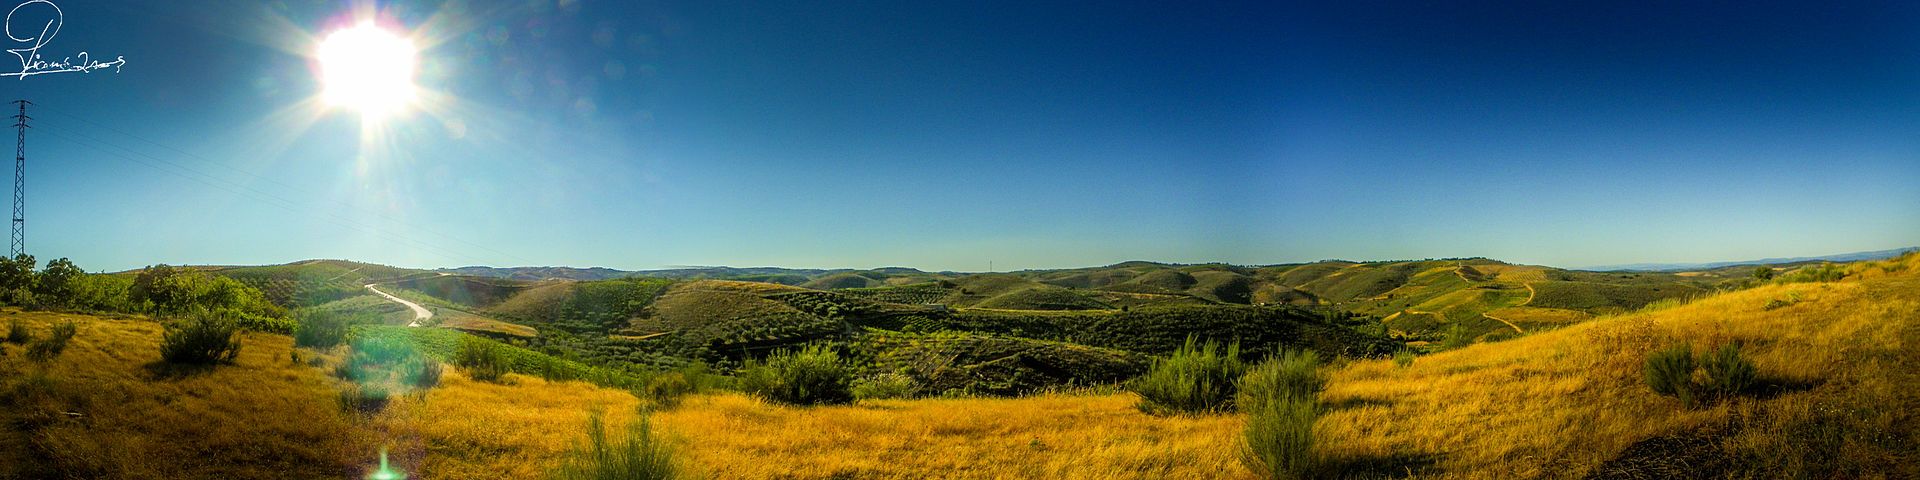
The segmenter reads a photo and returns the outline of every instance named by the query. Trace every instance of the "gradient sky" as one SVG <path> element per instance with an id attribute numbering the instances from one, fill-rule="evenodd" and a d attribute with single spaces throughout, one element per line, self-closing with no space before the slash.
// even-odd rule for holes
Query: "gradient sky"
<path id="1" fill-rule="evenodd" d="M 0 96 L 36 101 L 29 139 L 29 251 L 44 259 L 65 256 L 91 270 L 120 270 L 154 263 L 267 264 L 310 258 L 344 258 L 414 267 L 475 265 L 883 267 L 972 270 L 1092 266 L 1127 260 L 1261 264 L 1319 260 L 1475 256 L 1559 266 L 1813 255 L 1920 245 L 1920 11 L 1910 2 L 1141 2 L 856 2 L 623 1 L 380 3 L 381 16 L 428 43 L 417 83 L 441 94 L 435 104 L 366 132 L 354 113 L 313 108 L 319 89 L 309 55 L 316 37 L 351 20 L 354 2 L 113 2 L 57 0 L 67 23 L 43 53 L 126 57 L 123 71 L 0 79 Z"/>

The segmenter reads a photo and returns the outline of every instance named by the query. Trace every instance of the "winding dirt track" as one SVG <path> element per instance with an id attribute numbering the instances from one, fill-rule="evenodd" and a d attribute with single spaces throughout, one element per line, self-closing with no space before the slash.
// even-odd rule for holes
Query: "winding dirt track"
<path id="1" fill-rule="evenodd" d="M 379 290 L 372 283 L 364 286 L 371 291 L 391 301 L 401 304 L 410 308 L 414 312 L 415 318 L 406 326 L 413 327 L 419 327 L 423 321 L 433 318 L 433 312 L 414 302 L 408 301 Z"/>

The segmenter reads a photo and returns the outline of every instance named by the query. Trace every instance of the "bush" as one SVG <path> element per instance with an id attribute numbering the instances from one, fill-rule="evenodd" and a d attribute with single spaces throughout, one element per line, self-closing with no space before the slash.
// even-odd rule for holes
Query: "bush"
<path id="1" fill-rule="evenodd" d="M 896 373 L 885 373 L 861 379 L 854 384 L 852 391 L 855 398 L 865 400 L 909 398 L 916 394 L 918 386 L 912 377 Z"/>
<path id="2" fill-rule="evenodd" d="M 1325 387 L 1326 380 L 1320 369 L 1321 363 L 1317 354 L 1311 351 L 1282 350 L 1279 356 L 1273 357 L 1250 369 L 1239 381 L 1239 390 L 1236 395 L 1236 406 L 1258 408 L 1270 401 L 1314 400 Z"/>
<path id="3" fill-rule="evenodd" d="M 1394 356 L 1394 362 L 1397 367 L 1402 368 L 1410 367 L 1416 361 L 1416 355 L 1411 349 L 1403 349 L 1396 352 Z"/>
<path id="4" fill-rule="evenodd" d="M 630 425 L 627 437 L 617 441 L 608 438 L 602 418 L 597 414 L 590 417 L 586 443 L 575 447 L 559 467 L 550 473 L 550 477 L 556 480 L 641 480 L 672 479 L 682 477 L 674 464 L 672 452 L 665 443 L 654 436 L 649 421 L 644 415 L 636 417 Z"/>
<path id="5" fill-rule="evenodd" d="M 443 372 L 443 366 L 439 361 L 423 356 L 414 356 L 402 364 L 403 379 L 407 384 L 420 389 L 428 389 L 439 385 Z"/>
<path id="6" fill-rule="evenodd" d="M 695 390 L 695 385 L 684 375 L 678 372 L 669 372 L 655 375 L 647 381 L 643 391 L 644 397 L 652 401 L 657 405 L 669 407 L 677 404 L 681 397 L 691 393 Z"/>
<path id="7" fill-rule="evenodd" d="M 764 362 L 750 362 L 742 371 L 739 379 L 741 390 L 771 400 L 798 405 L 847 403 L 853 400 L 851 385 L 853 370 L 849 364 L 841 360 L 837 352 L 823 345 L 808 345 L 799 351 L 784 350 L 774 353 Z"/>
<path id="8" fill-rule="evenodd" d="M 1705 376 L 1704 390 L 1712 395 L 1724 397 L 1742 393 L 1754 383 L 1756 375 L 1755 366 L 1748 360 L 1743 358 L 1739 350 L 1735 345 L 1727 344 L 1704 358 L 1701 363 Z"/>
<path id="9" fill-rule="evenodd" d="M 295 346 L 323 349 L 334 347 L 346 341 L 349 333 L 349 323 L 346 316 L 334 312 L 320 311 L 309 311 L 296 314 L 296 326 L 294 330 Z"/>
<path id="10" fill-rule="evenodd" d="M 1681 344 L 1654 352 L 1646 359 L 1645 372 L 1646 381 L 1651 389 L 1659 394 L 1678 397 L 1685 405 L 1692 406 L 1694 398 L 1693 385 L 1691 379 L 1695 366 L 1690 344 Z"/>
<path id="11" fill-rule="evenodd" d="M 1241 460 L 1253 471 L 1271 479 L 1288 479 L 1307 478 L 1314 466 L 1313 449 L 1314 445 L 1313 428 L 1318 416 L 1317 397 L 1326 384 L 1317 355 L 1311 352 L 1283 351 L 1278 357 L 1272 358 L 1252 368 L 1241 380 L 1236 402 L 1239 409 L 1247 414 L 1247 422 L 1243 433 L 1246 443 Z"/>
<path id="12" fill-rule="evenodd" d="M 490 342 L 469 336 L 462 336 L 459 349 L 455 356 L 455 364 L 467 370 L 468 376 L 475 380 L 498 383 L 502 381 L 505 375 L 511 371 L 511 361 L 501 347 Z"/>
<path id="13" fill-rule="evenodd" d="M 1149 413 L 1207 413 L 1230 409 L 1234 394 L 1234 383 L 1246 372 L 1246 366 L 1239 356 L 1240 348 L 1237 342 L 1229 345 L 1223 355 L 1217 343 L 1210 341 L 1198 347 L 1194 337 L 1190 336 L 1169 358 L 1157 360 L 1149 371 L 1129 384 L 1129 389 L 1143 398 L 1138 408 Z"/>
<path id="14" fill-rule="evenodd" d="M 232 317 L 219 312 L 202 309 L 192 309 L 182 317 L 167 322 L 161 348 L 161 356 L 167 363 L 207 365 L 232 361 L 236 357 L 241 346 L 237 335 L 239 328 L 238 322 Z"/>
<path id="15" fill-rule="evenodd" d="M 9 321 L 9 330 L 5 342 L 24 345 L 32 341 L 32 333 L 21 319 L 16 318 Z"/>
<path id="16" fill-rule="evenodd" d="M 391 393 L 385 385 L 376 383 L 372 384 L 365 384 L 353 383 L 342 389 L 339 394 L 339 400 L 343 409 L 352 412 L 367 414 L 378 412 L 383 409 L 391 401 Z"/>
<path id="17" fill-rule="evenodd" d="M 34 342 L 27 348 L 27 354 L 29 358 L 40 361 L 48 360 L 58 356 L 64 351 L 68 342 L 76 333 L 77 327 L 72 321 L 66 321 L 54 326 L 50 335 L 46 338 Z"/>

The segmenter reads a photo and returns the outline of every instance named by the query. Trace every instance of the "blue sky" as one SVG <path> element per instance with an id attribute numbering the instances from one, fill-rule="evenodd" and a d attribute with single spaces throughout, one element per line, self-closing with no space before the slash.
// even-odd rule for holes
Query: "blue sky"
<path id="1" fill-rule="evenodd" d="M 641 2 L 379 3 L 382 19 L 413 31 L 426 45 L 417 84 L 443 95 L 435 106 L 388 121 L 370 138 L 353 112 L 314 110 L 313 42 L 364 2 L 58 2 L 66 23 L 45 51 L 126 57 L 122 70 L 0 79 L 0 95 L 36 101 L 29 141 L 29 252 L 111 271 L 155 263 L 256 264 L 339 257 L 421 268 L 462 265 L 908 267 L 967 270 L 1091 266 L 1127 260 L 1256 263 L 1470 256 L 1561 266 L 1811 255 L 1920 245 L 1920 31 L 1920 10 L 1898 3 L 1539 2 L 1369 2 L 1164 4 L 992 2 Z"/>

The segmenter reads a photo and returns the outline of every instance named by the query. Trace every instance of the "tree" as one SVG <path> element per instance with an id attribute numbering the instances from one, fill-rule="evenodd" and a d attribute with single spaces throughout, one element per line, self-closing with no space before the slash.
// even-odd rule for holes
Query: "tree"
<path id="1" fill-rule="evenodd" d="M 0 292 L 5 294 L 9 303 L 18 304 L 23 303 L 29 299 L 35 278 L 34 271 L 37 264 L 33 256 L 22 253 L 10 258 L 0 259 Z"/>
<path id="2" fill-rule="evenodd" d="M 77 291 L 85 272 L 68 259 L 63 257 L 50 261 L 37 277 L 34 292 L 40 301 L 59 306 L 71 306 L 75 303 Z"/>
<path id="3" fill-rule="evenodd" d="M 170 305 L 174 303 L 175 290 L 171 288 L 171 279 L 176 275 L 176 271 L 165 263 L 145 268 L 136 276 L 132 285 L 129 290 L 129 300 L 138 308 L 147 307 L 150 302 L 153 306 Z"/>
<path id="4" fill-rule="evenodd" d="M 1757 266 L 1752 273 L 1752 277 L 1761 281 L 1765 281 L 1773 279 L 1776 272 L 1772 267 L 1766 266 Z"/>

